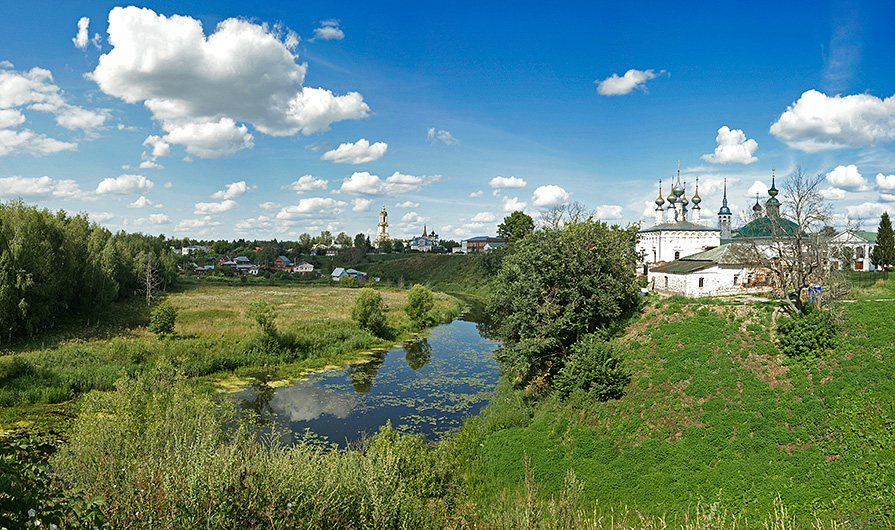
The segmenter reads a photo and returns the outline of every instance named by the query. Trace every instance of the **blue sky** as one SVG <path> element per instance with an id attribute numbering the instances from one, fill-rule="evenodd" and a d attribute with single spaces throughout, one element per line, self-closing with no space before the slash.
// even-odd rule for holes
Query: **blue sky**
<path id="1" fill-rule="evenodd" d="M 424 225 L 453 240 L 492 233 L 506 214 L 519 208 L 533 216 L 559 202 L 579 201 L 607 222 L 651 222 L 658 179 L 668 183 L 681 160 L 681 177 L 691 186 L 699 176 L 703 211 L 715 218 L 725 177 L 732 210 L 746 211 L 770 183 L 771 170 L 784 176 L 796 167 L 827 177 L 823 189 L 841 226 L 850 217 L 875 230 L 881 212 L 895 210 L 895 35 L 891 30 L 895 9 L 893 2 L 708 3 L 687 7 L 653 3 L 559 3 L 545 11 L 543 3 L 485 4 L 478 2 L 377 4 L 366 2 L 151 2 L 133 6 L 99 2 L 37 2 L 6 5 L 0 24 L 0 201 L 21 197 L 29 204 L 87 214 L 109 228 L 195 238 L 295 238 L 303 232 L 375 233 L 379 209 L 386 204 L 393 237 L 421 234 Z"/>

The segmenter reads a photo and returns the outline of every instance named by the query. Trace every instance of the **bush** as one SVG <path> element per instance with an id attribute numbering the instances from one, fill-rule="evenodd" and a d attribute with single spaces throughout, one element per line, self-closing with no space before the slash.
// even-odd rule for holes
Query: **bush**
<path id="1" fill-rule="evenodd" d="M 806 305 L 802 313 L 797 314 L 790 318 L 782 319 L 778 325 L 779 339 L 781 350 L 785 355 L 795 358 L 818 358 L 834 346 L 837 329 L 831 313 L 828 311 L 817 309 L 810 305 Z"/>
<path id="2" fill-rule="evenodd" d="M 630 382 L 631 376 L 622 367 L 618 359 L 613 356 L 614 349 L 611 343 L 604 340 L 601 334 L 589 334 L 572 346 L 572 352 L 554 380 L 554 388 L 561 398 L 565 399 L 577 388 L 588 392 L 599 401 L 606 401 L 610 399 L 616 399 L 622 396 L 624 387 Z"/>
<path id="3" fill-rule="evenodd" d="M 371 288 L 367 287 L 359 291 L 351 310 L 351 317 L 361 328 L 369 331 L 378 336 L 384 334 L 386 321 L 383 309 L 381 294 Z"/>
<path id="4" fill-rule="evenodd" d="M 175 324 L 177 313 L 176 308 L 169 304 L 163 304 L 155 309 L 151 315 L 149 330 L 152 333 L 157 335 L 161 338 L 167 335 L 174 334 L 175 330 Z"/>
<path id="5" fill-rule="evenodd" d="M 262 334 L 269 337 L 276 337 L 277 331 L 275 321 L 277 314 L 269 304 L 263 300 L 259 300 L 249 304 L 245 312 L 246 317 L 256 322 Z"/>
<path id="6" fill-rule="evenodd" d="M 434 297 L 431 291 L 423 285 L 417 284 L 410 289 L 408 296 L 408 301 L 404 308 L 404 310 L 416 325 L 424 326 L 428 321 L 428 314 L 434 305 Z"/>

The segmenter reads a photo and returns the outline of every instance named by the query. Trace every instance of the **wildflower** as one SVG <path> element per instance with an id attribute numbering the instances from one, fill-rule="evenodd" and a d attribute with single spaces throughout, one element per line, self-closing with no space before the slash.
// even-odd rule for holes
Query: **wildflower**
<path id="1" fill-rule="evenodd" d="M 34 509 L 33 508 L 28 510 L 28 516 L 31 518 L 35 517 L 36 513 Z"/>
<path id="2" fill-rule="evenodd" d="M 287 508 L 291 508 L 292 507 L 292 503 L 287 503 Z"/>
<path id="3" fill-rule="evenodd" d="M 51 523 L 49 527 L 50 530 L 57 530 L 57 528 L 58 528 L 56 524 Z"/>

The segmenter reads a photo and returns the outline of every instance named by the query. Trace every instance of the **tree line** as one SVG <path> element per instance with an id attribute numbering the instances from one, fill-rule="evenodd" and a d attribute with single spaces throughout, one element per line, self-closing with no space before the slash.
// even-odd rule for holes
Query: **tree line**
<path id="1" fill-rule="evenodd" d="M 156 237 L 140 234 L 114 233 L 89 221 L 87 214 L 70 215 L 62 211 L 55 212 L 26 205 L 20 200 L 0 204 L 0 340 L 11 341 L 15 336 L 29 335 L 55 325 L 63 319 L 80 318 L 95 319 L 111 302 L 138 295 L 151 299 L 155 290 L 163 290 L 176 279 L 177 271 L 175 259 L 163 236 Z"/>

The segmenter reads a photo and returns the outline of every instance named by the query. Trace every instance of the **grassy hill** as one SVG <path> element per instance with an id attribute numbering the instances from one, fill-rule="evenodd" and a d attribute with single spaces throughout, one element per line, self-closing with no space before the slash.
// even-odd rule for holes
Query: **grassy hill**
<path id="1" fill-rule="evenodd" d="M 374 263 L 366 263 L 357 267 L 372 276 L 379 277 L 383 281 L 397 284 L 420 283 L 441 291 L 456 291 L 482 294 L 486 292 L 489 279 L 480 255 L 454 255 L 413 253 L 385 261 L 378 261 Z"/>
<path id="2" fill-rule="evenodd" d="M 562 492 L 570 469 L 583 489 L 583 503 L 609 516 L 609 507 L 629 507 L 645 515 L 680 522 L 697 506 L 715 506 L 739 517 L 746 527 L 760 526 L 781 505 L 796 520 L 796 527 L 809 526 L 815 518 L 853 523 L 862 528 L 890 528 L 895 519 L 895 377 L 895 302 L 879 302 L 866 299 L 893 298 L 895 281 L 861 293 L 862 300 L 840 306 L 842 322 L 838 345 L 819 361 L 804 363 L 782 357 L 774 341 L 776 313 L 773 305 L 674 299 L 652 302 L 620 341 L 633 378 L 622 399 L 598 404 L 580 393 L 563 403 L 552 397 L 530 406 L 521 394 L 504 388 L 481 417 L 468 423 L 465 442 L 479 453 L 468 471 L 478 500 L 485 505 L 534 482 L 545 492 Z"/>

